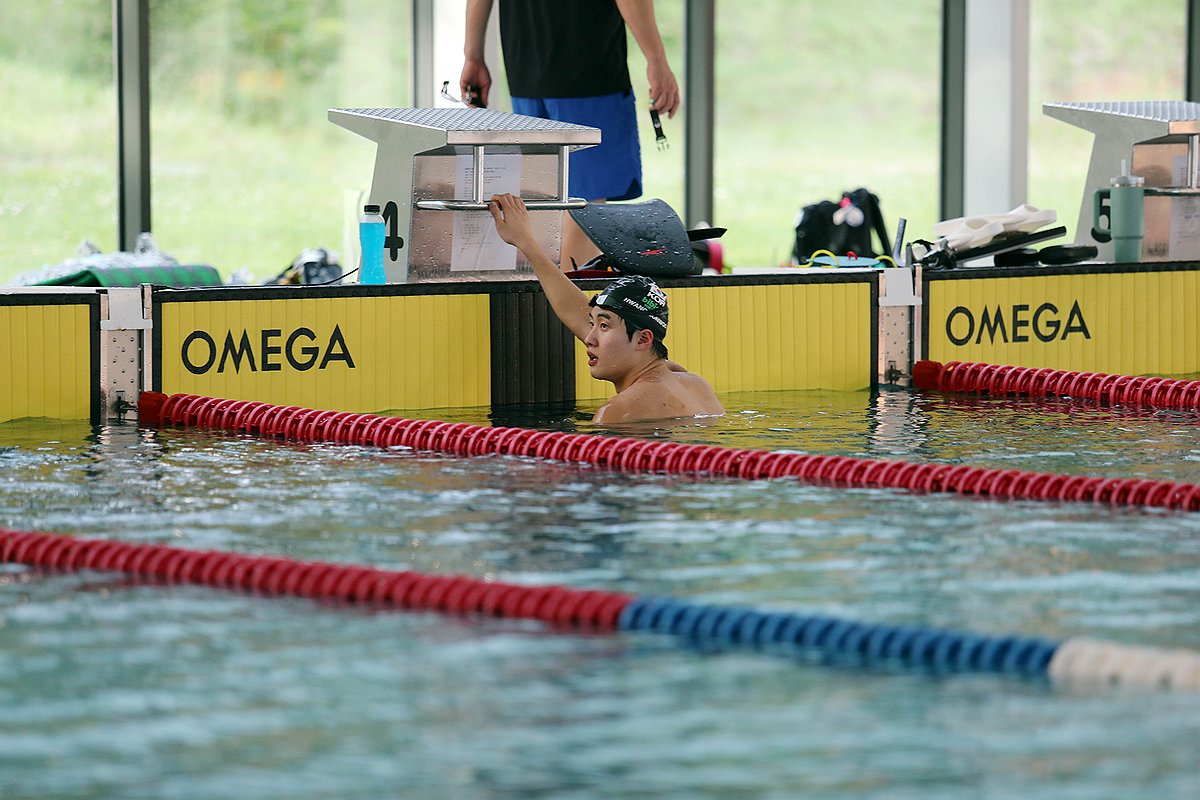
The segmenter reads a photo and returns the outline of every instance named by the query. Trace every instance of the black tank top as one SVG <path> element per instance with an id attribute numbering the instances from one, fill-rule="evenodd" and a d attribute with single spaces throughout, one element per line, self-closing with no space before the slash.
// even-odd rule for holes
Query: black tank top
<path id="1" fill-rule="evenodd" d="M 499 0 L 499 14 L 502 48 L 511 96 L 536 98 L 585 97 L 617 93 L 631 88 L 628 69 L 625 25 L 614 0 Z"/>

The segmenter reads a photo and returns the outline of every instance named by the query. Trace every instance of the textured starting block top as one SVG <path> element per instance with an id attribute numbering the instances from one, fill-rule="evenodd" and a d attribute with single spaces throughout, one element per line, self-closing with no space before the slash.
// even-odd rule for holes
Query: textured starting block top
<path id="1" fill-rule="evenodd" d="M 1181 101 L 1130 101 L 1126 102 L 1056 103 L 1043 104 L 1044 113 L 1050 116 L 1072 122 L 1082 127 L 1093 127 L 1082 123 L 1083 119 L 1090 118 L 1095 122 L 1105 119 L 1124 118 L 1164 124 L 1164 133 L 1179 134 L 1200 133 L 1200 103 Z"/>
<path id="2" fill-rule="evenodd" d="M 345 127 L 355 127 L 344 123 L 352 121 L 373 121 L 377 124 L 393 124 L 397 126 L 444 132 L 447 145 L 487 145 L 491 144 L 536 145 L 592 145 L 600 143 L 600 130 L 596 128 L 491 110 L 474 108 L 339 108 L 328 110 L 329 120 Z"/>

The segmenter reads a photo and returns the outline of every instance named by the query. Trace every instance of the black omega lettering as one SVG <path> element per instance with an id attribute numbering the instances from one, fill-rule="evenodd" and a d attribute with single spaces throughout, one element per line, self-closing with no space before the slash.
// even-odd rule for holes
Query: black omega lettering
<path id="1" fill-rule="evenodd" d="M 1082 314 L 1078 301 L 1075 301 L 1070 309 L 1063 333 L 1064 340 L 1070 333 L 1082 333 L 1085 339 L 1091 339 L 1090 333 Z"/>
<path id="2" fill-rule="evenodd" d="M 994 316 L 989 314 L 989 310 L 985 307 L 981 317 L 975 343 L 980 344 L 986 330 L 990 342 L 994 343 L 996 339 L 996 333 L 999 332 L 1001 340 L 1007 343 L 1008 337 L 1001 307 L 997 306 Z"/>
<path id="3" fill-rule="evenodd" d="M 227 333 L 217 369 L 218 374 L 224 372 L 227 359 L 232 358 L 234 371 L 240 373 L 241 362 L 244 357 L 247 361 L 251 372 L 256 371 L 254 354 L 248 333 L 244 329 L 239 342 L 235 345 L 231 331 Z"/>
<path id="4" fill-rule="evenodd" d="M 296 358 L 296 340 L 302 336 L 315 343 L 315 333 L 310 329 L 303 326 L 293 331 L 287 340 L 285 352 L 289 364 L 298 371 L 306 371 L 312 368 L 316 362 L 319 352 L 319 348 L 310 345 L 299 348 L 299 353 L 306 357 L 302 362 Z"/>
<path id="5" fill-rule="evenodd" d="M 346 363 L 349 368 L 356 368 L 339 326 L 335 325 L 328 346 L 318 368 L 324 370 L 330 361 L 342 361 Z"/>
<path id="6" fill-rule="evenodd" d="M 962 306 L 957 306 L 947 315 L 945 328 L 947 336 L 951 342 L 958 346 L 966 345 L 974 332 L 975 322 L 974 318 L 969 309 Z M 955 335 L 953 330 L 955 318 L 959 316 L 965 317 L 967 328 L 966 332 L 963 336 L 959 337 Z"/>
<path id="7" fill-rule="evenodd" d="M 209 334 L 202 330 L 196 330 L 187 336 L 182 343 L 181 352 L 181 357 L 186 369 L 193 374 L 199 375 L 207 372 L 212 366 L 216 357 L 216 347 L 215 342 Z M 204 342 L 208 348 L 208 356 L 199 366 L 190 359 L 190 346 L 197 341 Z"/>
<path id="8" fill-rule="evenodd" d="M 280 329 L 264 329 L 261 333 L 261 359 L 262 371 L 282 371 L 282 365 L 277 361 L 271 361 L 269 356 L 281 354 L 282 350 L 278 345 L 272 346 L 270 342 L 280 337 L 282 333 Z"/>
<path id="9" fill-rule="evenodd" d="M 1057 319 L 1058 309 L 1053 303 L 1045 302 L 1035 310 L 1032 321 L 1032 325 L 1035 336 L 1042 342 L 1047 343 L 1053 341 L 1057 336 L 1062 323 Z M 1043 328 L 1042 316 L 1047 313 L 1051 315 Z"/>
<path id="10" fill-rule="evenodd" d="M 1029 342 L 1029 335 L 1020 333 L 1021 329 L 1029 327 L 1030 323 L 1029 319 L 1025 314 L 1029 309 L 1028 304 L 1015 304 L 1012 308 L 1012 342 Z"/>

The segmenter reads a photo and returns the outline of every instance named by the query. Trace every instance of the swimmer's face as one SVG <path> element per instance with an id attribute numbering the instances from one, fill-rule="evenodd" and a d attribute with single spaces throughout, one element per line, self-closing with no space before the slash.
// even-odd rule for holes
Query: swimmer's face
<path id="1" fill-rule="evenodd" d="M 617 382 L 640 363 L 639 352 L 645 348 L 639 347 L 639 341 L 647 331 L 635 333 L 632 342 L 627 332 L 626 323 L 617 313 L 601 307 L 592 307 L 589 312 L 591 330 L 584 340 L 587 351 L 589 373 L 596 379 Z"/>

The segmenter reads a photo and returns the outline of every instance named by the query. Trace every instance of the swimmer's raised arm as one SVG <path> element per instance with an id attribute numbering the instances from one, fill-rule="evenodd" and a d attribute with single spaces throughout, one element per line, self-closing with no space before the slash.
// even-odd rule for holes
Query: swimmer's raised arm
<path id="1" fill-rule="evenodd" d="M 573 284 L 537 243 L 533 236 L 527 209 L 520 198 L 510 194 L 496 194 L 489 202 L 489 210 L 495 221 L 496 229 L 501 239 L 521 250 L 532 266 L 546 296 L 560 321 L 581 341 L 588 336 L 591 326 L 587 296 Z"/>

